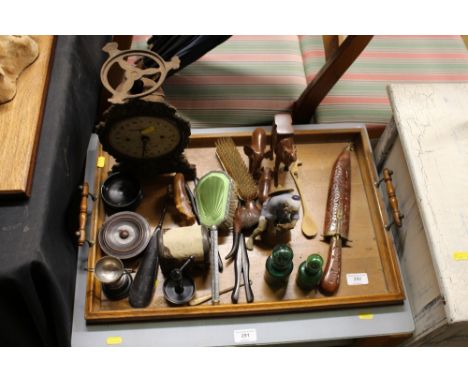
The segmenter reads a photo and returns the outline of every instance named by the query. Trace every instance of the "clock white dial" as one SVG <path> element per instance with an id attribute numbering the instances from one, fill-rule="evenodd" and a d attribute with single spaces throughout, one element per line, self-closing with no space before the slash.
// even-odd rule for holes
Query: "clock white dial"
<path id="1" fill-rule="evenodd" d="M 116 151 L 127 157 L 138 159 L 146 159 L 157 158 L 169 153 L 176 148 L 179 143 L 181 138 L 180 133 L 176 125 L 165 119 L 148 116 L 137 116 L 128 118 L 116 122 L 112 127 L 108 137 L 109 143 L 113 148 Z"/>

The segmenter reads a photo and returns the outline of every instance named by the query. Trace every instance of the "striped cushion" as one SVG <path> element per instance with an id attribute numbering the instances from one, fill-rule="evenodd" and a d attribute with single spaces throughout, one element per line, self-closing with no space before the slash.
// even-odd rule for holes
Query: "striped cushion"
<path id="1" fill-rule="evenodd" d="M 325 63 L 325 56 L 324 47 L 323 43 L 322 36 L 298 36 L 299 38 L 304 68 L 305 74 L 307 77 L 307 81 L 310 82 L 318 71 L 322 68 Z"/>
<path id="2" fill-rule="evenodd" d="M 150 35 L 133 35 L 132 38 L 132 44 L 131 48 L 134 49 L 141 49 L 143 50 L 148 48 L 147 45 L 147 40 L 152 36 Z"/>
<path id="3" fill-rule="evenodd" d="M 274 114 L 291 109 L 293 103 L 306 87 L 306 83 L 300 45 L 298 36 L 233 36 L 197 61 L 179 72 L 166 81 L 164 88 L 168 101 L 176 107 L 182 115 L 189 119 L 194 127 L 271 125 Z M 146 38 L 137 38 L 137 44 Z"/>
<path id="4" fill-rule="evenodd" d="M 359 57 L 329 93 L 318 108 L 316 112 L 316 119 L 318 123 L 340 122 L 364 122 L 368 124 L 387 124 L 391 117 L 391 112 L 385 86 L 390 83 L 409 82 L 419 83 L 430 82 L 468 82 L 468 52 L 460 36 L 375 36 Z M 320 55 L 314 48 L 304 52 L 305 60 L 311 55 Z M 306 70 L 308 82 L 312 80 L 316 72 L 314 67 L 310 72 Z"/>
<path id="5" fill-rule="evenodd" d="M 234 36 L 168 80 L 164 86 L 169 101 L 197 127 L 262 125 L 271 123 L 275 114 L 289 109 L 306 86 L 306 77 L 309 83 L 325 63 L 322 36 Z M 386 84 L 401 82 L 455 82 L 468 81 L 468 53 L 460 36 L 375 36 L 364 51 L 334 87 L 318 108 L 316 114 L 316 123 L 341 122 L 363 122 L 369 125 L 385 125 L 392 116 L 386 92 Z M 134 47 L 145 48 L 148 36 L 134 36 Z"/>

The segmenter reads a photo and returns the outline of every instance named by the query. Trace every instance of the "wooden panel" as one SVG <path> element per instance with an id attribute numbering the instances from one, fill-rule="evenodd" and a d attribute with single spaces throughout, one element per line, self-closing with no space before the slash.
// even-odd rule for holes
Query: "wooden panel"
<path id="1" fill-rule="evenodd" d="M 395 252 L 388 233 L 384 228 L 387 218 L 382 207 L 382 200 L 373 184 L 376 179 L 367 133 L 362 129 L 301 131 L 296 133 L 297 157 L 304 163 L 299 172 L 306 187 L 306 199 L 319 226 L 323 225 L 330 173 L 335 159 L 349 141 L 355 141 L 356 150 L 352 154 L 352 188 L 350 226 L 351 246 L 343 249 L 342 283 L 336 295 L 327 297 L 316 291 L 305 293 L 296 286 L 295 279 L 298 266 L 311 253 L 318 252 L 326 259 L 329 245 L 318 238 L 307 240 L 302 234 L 300 220 L 292 232 L 290 241 L 294 254 L 294 269 L 286 289 L 280 292 L 273 292 L 263 280 L 266 259 L 271 252 L 272 246 L 258 244 L 249 255 L 251 269 L 250 276 L 255 297 L 254 303 L 246 304 L 244 290 L 240 290 L 240 304 L 231 304 L 229 293 L 221 296 L 221 305 L 214 306 L 209 302 L 199 306 L 171 307 L 165 302 L 162 291 L 163 275 L 159 272 L 157 288 L 151 304 L 145 309 L 132 309 L 127 300 L 109 301 L 101 292 L 101 286 L 92 273 L 88 273 L 85 318 L 90 322 L 214 316 L 239 315 L 359 306 L 401 303 L 404 298 Z M 142 181 L 145 196 L 137 211 L 146 217 L 153 228 L 157 224 L 167 183 L 172 181 L 171 176 L 162 176 L 156 179 Z M 214 142 L 217 136 L 196 136 L 191 138 L 190 147 L 186 152 L 189 160 L 196 164 L 199 176 L 211 170 L 220 168 L 215 156 Z M 91 236 L 95 236 L 105 217 L 101 202 L 97 201 L 94 209 Z M 345 276 L 349 273 L 368 273 L 369 285 L 348 286 Z M 220 289 L 231 286 L 234 282 L 233 263 L 227 263 L 221 276 Z M 210 274 L 196 278 L 197 296 L 210 294 Z M 97 244 L 90 249 L 88 266 L 93 269 L 95 262 L 103 255 Z M 225 254 L 230 250 L 231 238 L 229 234 L 220 235 L 220 253 Z M 98 169 L 96 191 L 106 177 L 112 161 L 108 160 L 107 168 Z M 232 135 L 239 148 L 251 139 L 246 133 L 236 133 Z M 172 208 L 166 216 L 164 229 L 176 226 Z M 279 180 L 294 188 L 294 182 L 288 173 L 282 173 Z M 138 261 L 132 261 L 125 266 L 136 267 Z"/>
<path id="2" fill-rule="evenodd" d="M 39 56 L 36 61 L 23 71 L 17 83 L 17 94 L 13 100 L 5 104 L 0 105 L 0 141 L 1 145 L 0 156 L 0 195 L 12 195 L 29 196 L 31 187 L 36 155 L 36 150 L 39 138 L 43 111 L 47 93 L 49 70 L 52 59 L 54 40 L 54 36 L 31 36 L 39 44 Z"/>

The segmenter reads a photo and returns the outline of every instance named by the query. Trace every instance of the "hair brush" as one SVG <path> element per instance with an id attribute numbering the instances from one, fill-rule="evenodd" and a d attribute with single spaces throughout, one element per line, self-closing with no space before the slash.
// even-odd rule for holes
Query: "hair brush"
<path id="1" fill-rule="evenodd" d="M 231 178 L 225 173 L 221 171 L 212 171 L 203 176 L 196 185 L 195 190 L 195 197 L 199 215 L 200 223 L 208 228 L 210 232 L 210 239 L 211 249 L 210 253 L 212 277 L 212 304 L 219 304 L 219 280 L 218 257 L 218 227 L 231 227 L 237 203 L 237 197 L 235 187 Z"/>
<path id="2" fill-rule="evenodd" d="M 238 194 L 243 203 L 240 203 L 235 212 L 234 221 L 234 225 L 233 242 L 231 250 L 225 258 L 228 259 L 235 256 L 239 248 L 240 233 L 245 229 L 251 228 L 257 225 L 260 217 L 260 210 L 255 201 L 258 196 L 258 187 L 255 182 L 239 152 L 232 138 L 220 138 L 215 143 L 217 156 L 223 167 L 233 179 L 236 184 Z"/>
<path id="3" fill-rule="evenodd" d="M 215 142 L 216 150 L 216 154 L 226 172 L 229 174 L 236 184 L 238 196 L 245 201 L 256 199 L 258 194 L 258 188 L 255 182 L 239 152 L 232 138 L 220 138 Z"/>

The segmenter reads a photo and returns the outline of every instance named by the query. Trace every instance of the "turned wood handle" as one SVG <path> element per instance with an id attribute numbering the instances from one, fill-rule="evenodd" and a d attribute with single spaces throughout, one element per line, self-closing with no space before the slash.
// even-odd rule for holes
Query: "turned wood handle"
<path id="1" fill-rule="evenodd" d="M 330 243 L 328 258 L 324 269 L 324 273 L 321 282 L 320 286 L 323 292 L 330 294 L 335 293 L 338 289 L 340 283 L 341 269 L 341 263 L 342 241 L 339 235 L 336 235 L 331 238 Z"/>
<path id="2" fill-rule="evenodd" d="M 87 207 L 88 209 L 87 203 L 89 192 L 89 186 L 87 182 L 86 182 L 80 187 L 82 192 L 81 195 L 81 199 L 79 213 L 79 227 L 75 234 L 78 238 L 78 246 L 82 246 L 86 240 L 86 229 L 87 211 Z"/>
<path id="3" fill-rule="evenodd" d="M 393 220 L 394 224 L 398 227 L 402 227 L 402 220 L 404 216 L 400 212 L 397 198 L 394 187 L 392 181 L 392 176 L 393 172 L 386 167 L 383 171 L 383 180 L 385 181 L 387 193 L 389 200 L 390 205 L 392 212 Z"/>

